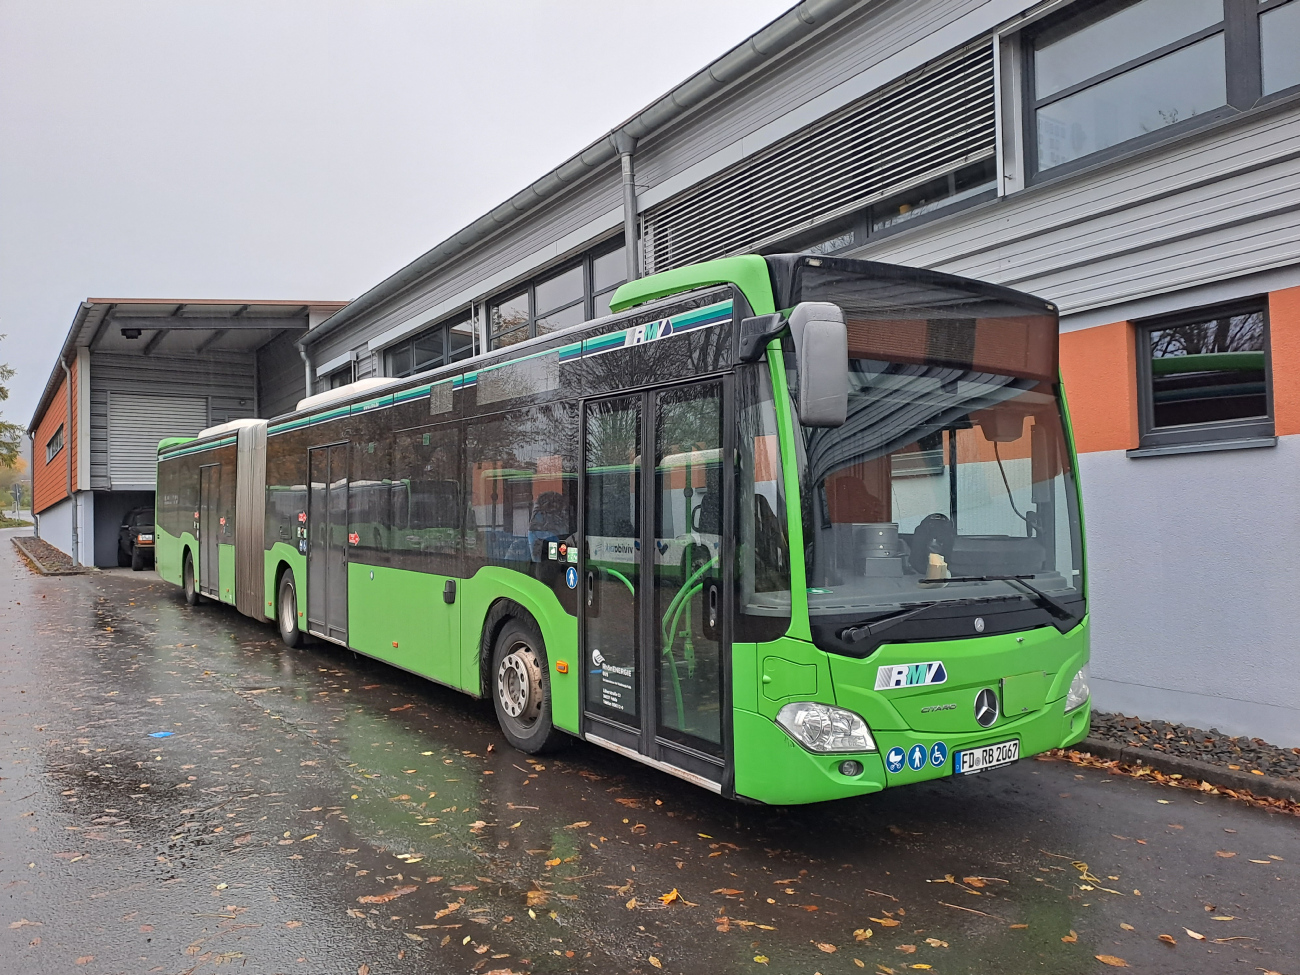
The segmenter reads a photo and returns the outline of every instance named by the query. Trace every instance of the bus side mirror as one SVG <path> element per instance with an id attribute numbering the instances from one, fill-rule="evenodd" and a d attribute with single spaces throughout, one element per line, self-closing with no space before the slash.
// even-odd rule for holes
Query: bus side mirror
<path id="1" fill-rule="evenodd" d="M 798 411 L 801 424 L 810 427 L 839 427 L 846 422 L 848 391 L 848 361 L 847 328 L 844 313 L 837 305 L 827 302 L 801 302 L 790 312 L 789 323 L 794 346 L 798 378 Z"/>

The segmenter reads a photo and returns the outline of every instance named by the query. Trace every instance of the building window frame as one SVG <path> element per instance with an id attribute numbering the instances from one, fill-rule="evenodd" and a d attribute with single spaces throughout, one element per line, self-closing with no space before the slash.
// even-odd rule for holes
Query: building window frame
<path id="1" fill-rule="evenodd" d="M 63 449 L 65 437 L 64 434 L 65 428 L 65 424 L 60 424 L 52 436 L 48 439 L 45 447 L 46 453 L 46 464 L 51 463 L 54 459 Z"/>
<path id="2" fill-rule="evenodd" d="M 1270 331 L 1268 299 L 1265 295 L 1218 305 L 1197 307 L 1158 317 L 1134 322 L 1136 348 L 1138 425 L 1139 441 L 1136 455 L 1148 452 L 1178 452 L 1234 446 L 1265 446 L 1274 443 L 1275 433 Z M 1156 427 L 1152 362 L 1152 333 L 1181 326 L 1204 323 L 1222 318 L 1257 313 L 1262 316 L 1264 374 L 1265 416 L 1218 420 L 1163 427 Z"/>
<path id="3" fill-rule="evenodd" d="M 324 389 L 331 390 L 348 385 L 355 381 L 355 359 L 353 361 L 332 371 L 324 376 Z"/>
<path id="4" fill-rule="evenodd" d="M 1180 139 L 1195 131 L 1263 104 L 1300 93 L 1300 84 L 1266 96 L 1262 94 L 1260 15 L 1294 0 L 1223 0 L 1223 19 L 1123 63 L 1101 71 L 1039 99 L 1036 92 L 1035 49 L 1042 39 L 1061 40 L 1143 0 L 1105 0 L 1099 3 L 1077 2 L 1025 28 L 1020 34 L 1020 95 L 1023 107 L 1024 164 L 1028 185 L 1072 173 L 1150 146 Z M 1221 33 L 1224 38 L 1226 104 L 1058 164 L 1043 169 L 1039 159 L 1038 110 L 1129 73 Z"/>
<path id="5" fill-rule="evenodd" d="M 466 359 L 474 356 L 477 340 L 474 333 L 475 323 L 472 307 L 462 310 L 384 349 L 384 375 L 395 378 L 403 378 Z M 441 339 L 442 352 L 435 358 L 416 361 L 416 346 L 436 338 Z M 461 326 L 466 327 L 470 340 L 469 344 L 459 349 L 453 349 L 451 337 L 453 330 Z M 404 355 L 408 358 L 406 366 L 396 361 L 398 357 Z"/>
<path id="6" fill-rule="evenodd" d="M 484 302 L 488 350 L 497 350 L 538 336 L 537 325 L 539 320 L 581 306 L 584 321 L 589 321 L 608 313 L 609 297 L 626 280 L 625 276 L 616 282 L 596 281 L 596 264 L 603 258 L 623 250 L 624 242 L 621 234 L 602 242 L 576 258 L 558 264 L 535 276 L 521 286 L 517 284 L 492 296 Z M 583 296 L 553 308 L 539 309 L 537 303 L 537 287 L 581 267 Z M 493 330 L 494 309 L 521 297 L 526 301 L 526 321 L 506 331 Z M 501 345 L 498 340 L 507 337 L 514 337 L 512 342 Z"/>

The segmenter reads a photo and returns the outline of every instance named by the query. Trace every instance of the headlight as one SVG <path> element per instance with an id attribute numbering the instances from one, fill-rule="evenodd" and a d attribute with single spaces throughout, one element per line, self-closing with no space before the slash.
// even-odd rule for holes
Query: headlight
<path id="1" fill-rule="evenodd" d="M 875 751 L 876 745 L 863 719 L 855 713 L 841 708 L 810 702 L 800 702 L 785 705 L 778 714 L 776 721 L 795 741 L 810 751 L 821 753 Z"/>
<path id="2" fill-rule="evenodd" d="M 1065 711 L 1069 712 L 1079 707 L 1088 701 L 1090 694 L 1088 679 L 1088 668 L 1086 664 L 1074 677 L 1071 684 L 1066 698 Z"/>

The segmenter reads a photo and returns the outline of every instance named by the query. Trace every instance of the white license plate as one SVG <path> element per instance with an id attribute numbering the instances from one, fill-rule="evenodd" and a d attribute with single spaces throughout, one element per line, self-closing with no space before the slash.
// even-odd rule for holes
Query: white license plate
<path id="1" fill-rule="evenodd" d="M 988 769 L 1011 764 L 1017 761 L 1019 756 L 1019 744 L 1018 739 L 956 752 L 954 759 L 954 774 L 970 774 Z"/>
<path id="2" fill-rule="evenodd" d="M 137 541 L 141 543 L 152 543 L 154 539 L 152 534 L 142 534 L 138 536 Z"/>

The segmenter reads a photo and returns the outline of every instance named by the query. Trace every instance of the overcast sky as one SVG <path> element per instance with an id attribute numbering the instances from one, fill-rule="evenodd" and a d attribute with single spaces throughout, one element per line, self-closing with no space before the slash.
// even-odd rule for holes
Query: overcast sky
<path id="1" fill-rule="evenodd" d="M 794 0 L 389 0 L 220 0 L 216 2 L 123 2 L 119 0 L 0 0 L 0 332 L 0 360 L 18 369 L 3 417 L 26 426 L 80 301 L 87 297 L 351 299 L 502 201 L 781 13 Z"/>

